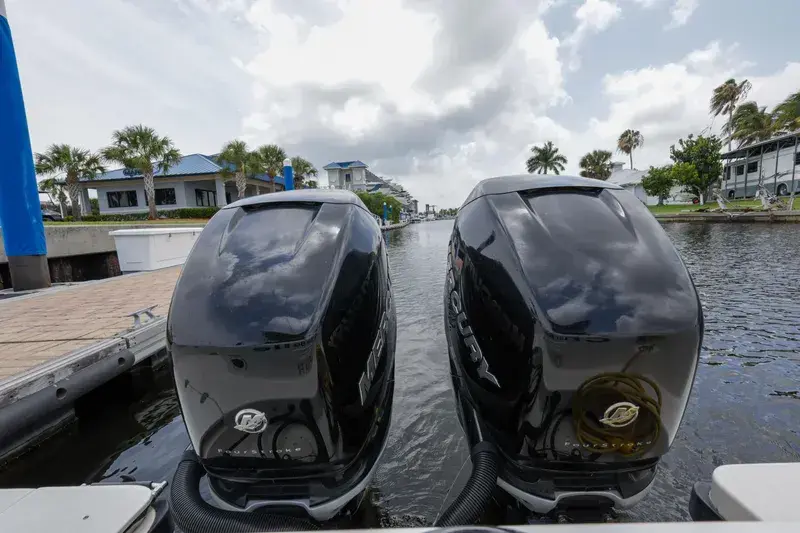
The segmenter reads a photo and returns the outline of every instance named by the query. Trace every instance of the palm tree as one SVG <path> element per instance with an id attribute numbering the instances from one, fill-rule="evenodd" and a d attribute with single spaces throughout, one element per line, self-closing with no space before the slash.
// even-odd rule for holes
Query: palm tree
<path id="1" fill-rule="evenodd" d="M 272 184 L 272 192 L 275 192 L 275 178 L 283 173 L 283 162 L 286 158 L 286 152 L 276 144 L 261 145 L 256 151 L 261 160 L 265 172 L 270 176 Z"/>
<path id="2" fill-rule="evenodd" d="M 580 176 L 602 180 L 607 180 L 611 174 L 611 164 L 612 152 L 603 150 L 595 150 L 581 157 L 579 164 L 581 169 Z"/>
<path id="3" fill-rule="evenodd" d="M 776 124 L 781 131 L 786 133 L 800 130 L 800 91 L 792 94 L 781 103 L 775 107 L 773 112 Z"/>
<path id="4" fill-rule="evenodd" d="M 148 219 L 157 219 L 155 200 L 154 174 L 157 170 L 163 174 L 180 161 L 181 157 L 179 150 L 175 148 L 171 138 L 159 136 L 154 129 L 140 124 L 123 128 L 112 133 L 112 144 L 101 151 L 104 159 L 124 165 L 125 168 L 138 170 L 143 176 L 144 185 L 149 211 Z"/>
<path id="5" fill-rule="evenodd" d="M 303 188 L 305 180 L 317 176 L 317 169 L 310 162 L 299 156 L 296 156 L 291 159 L 293 169 L 295 184 L 295 188 Z"/>
<path id="6" fill-rule="evenodd" d="M 733 130 L 733 115 L 737 106 L 740 101 L 745 99 L 752 87 L 748 80 L 737 83 L 735 79 L 728 79 L 726 82 L 714 89 L 712 97 L 710 101 L 710 113 L 715 117 L 721 115 L 728 115 L 728 122 L 724 130 L 728 136 L 728 152 L 732 149 L 732 139 L 730 134 Z"/>
<path id="7" fill-rule="evenodd" d="M 53 175 L 59 173 L 65 173 L 64 181 L 72 207 L 73 215 L 79 221 L 81 217 L 79 198 L 80 194 L 80 179 L 92 179 L 99 173 L 104 173 L 105 169 L 99 156 L 86 150 L 64 144 L 53 144 L 43 153 L 35 153 L 36 173 L 44 175 Z"/>
<path id="8" fill-rule="evenodd" d="M 39 182 L 38 187 L 40 191 L 48 193 L 51 198 L 58 203 L 59 208 L 62 218 L 67 217 L 67 212 L 66 208 L 67 202 L 66 186 L 65 181 L 54 177 L 52 178 L 48 178 Z M 80 211 L 78 208 L 76 211 Z"/>
<path id="9" fill-rule="evenodd" d="M 531 148 L 532 155 L 526 162 L 528 173 L 546 174 L 550 171 L 557 175 L 564 170 L 567 160 L 565 156 L 559 153 L 558 148 L 553 145 L 552 141 L 548 141 L 541 147 L 535 146 Z"/>
<path id="10" fill-rule="evenodd" d="M 767 112 L 765 107 L 759 107 L 756 102 L 751 101 L 738 106 L 733 115 L 733 130 L 731 134 L 732 139 L 739 141 L 739 146 L 746 146 L 758 142 L 768 140 L 773 136 L 777 129 L 775 119 L 772 114 Z"/>
<path id="11" fill-rule="evenodd" d="M 239 140 L 234 140 L 225 144 L 217 158 L 223 166 L 222 176 L 226 178 L 234 177 L 239 200 L 245 197 L 247 182 L 248 177 L 258 173 L 263 172 L 263 163 L 257 153 L 249 151 L 246 142 Z"/>
<path id="12" fill-rule="evenodd" d="M 629 155 L 630 159 L 630 167 L 633 171 L 633 162 L 632 155 L 633 151 L 643 145 L 644 139 L 641 133 L 637 130 L 627 129 L 620 136 L 617 143 L 617 148 L 619 152 Z"/>

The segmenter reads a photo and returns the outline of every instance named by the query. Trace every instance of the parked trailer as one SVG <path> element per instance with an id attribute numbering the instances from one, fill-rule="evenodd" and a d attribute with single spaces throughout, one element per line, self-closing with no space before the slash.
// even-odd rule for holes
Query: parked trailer
<path id="1" fill-rule="evenodd" d="M 800 153 L 798 153 L 798 139 L 800 132 L 796 132 L 734 150 L 720 156 L 725 162 L 723 172 L 722 189 L 723 197 L 733 199 L 754 197 L 760 182 L 770 192 L 779 196 L 789 196 L 794 190 L 795 194 L 800 193 Z"/>

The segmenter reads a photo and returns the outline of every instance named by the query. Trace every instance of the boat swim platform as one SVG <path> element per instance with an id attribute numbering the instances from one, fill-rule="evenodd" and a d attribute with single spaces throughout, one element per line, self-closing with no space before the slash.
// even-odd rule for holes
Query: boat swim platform
<path id="1" fill-rule="evenodd" d="M 181 270 L 177 266 L 157 270 L 62 286 L 0 300 L 0 429 L 0 459 L 9 453 L 9 442 L 49 415 L 63 410 L 78 398 L 165 349 L 166 317 L 174 287 Z"/>

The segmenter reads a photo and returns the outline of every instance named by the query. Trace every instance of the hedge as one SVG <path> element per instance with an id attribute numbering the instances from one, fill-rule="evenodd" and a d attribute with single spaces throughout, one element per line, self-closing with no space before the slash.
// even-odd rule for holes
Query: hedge
<path id="1" fill-rule="evenodd" d="M 158 218 L 175 219 L 209 219 L 220 209 L 217 207 L 196 207 L 194 208 L 183 208 L 168 210 L 158 211 Z M 148 212 L 141 213 L 117 214 L 99 214 L 83 215 L 82 220 L 88 222 L 94 222 L 111 221 L 116 222 L 139 221 L 143 221 L 148 219 Z M 66 217 L 65 221 L 73 221 L 74 217 Z"/>

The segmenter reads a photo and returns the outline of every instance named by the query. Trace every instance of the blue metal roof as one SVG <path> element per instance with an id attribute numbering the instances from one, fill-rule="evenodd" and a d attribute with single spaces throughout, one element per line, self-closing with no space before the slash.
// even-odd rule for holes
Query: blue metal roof
<path id="1" fill-rule="evenodd" d="M 221 167 L 209 158 L 200 154 L 193 154 L 182 157 L 180 161 L 175 165 L 169 168 L 167 172 L 163 173 L 156 171 L 153 177 L 181 176 L 190 175 L 213 174 L 220 172 Z M 93 179 L 98 180 L 117 180 L 140 179 L 142 176 L 137 171 L 129 169 L 116 169 L 98 175 Z M 86 177 L 80 181 L 89 181 Z"/>
<path id="2" fill-rule="evenodd" d="M 169 168 L 165 174 L 158 171 L 154 174 L 154 178 L 165 177 L 200 175 L 211 175 L 220 173 L 223 168 L 216 160 L 214 156 L 209 156 L 201 154 L 190 154 L 182 157 L 180 161 L 175 165 Z M 136 171 L 128 169 L 116 169 L 96 176 L 94 180 L 132 180 L 141 179 L 143 176 Z M 271 179 L 265 174 L 260 174 L 252 177 L 255 179 L 266 182 L 271 182 Z M 284 185 L 284 180 L 282 176 L 275 177 L 275 183 Z M 84 177 L 81 181 L 90 181 Z"/>
<path id="3" fill-rule="evenodd" d="M 357 168 L 367 168 L 366 164 L 358 160 L 353 161 L 337 162 L 332 162 L 323 167 L 324 170 L 338 169 Z"/>

